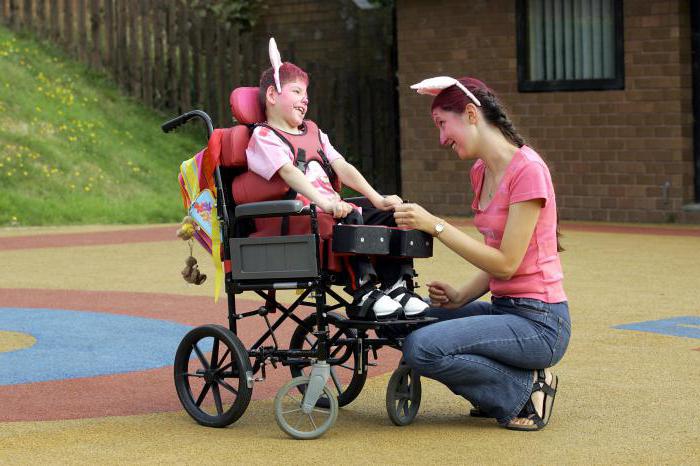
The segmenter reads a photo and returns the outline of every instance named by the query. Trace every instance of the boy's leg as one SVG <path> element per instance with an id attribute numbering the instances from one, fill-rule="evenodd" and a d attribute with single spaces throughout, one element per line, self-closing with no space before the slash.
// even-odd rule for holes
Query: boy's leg
<path id="1" fill-rule="evenodd" d="M 378 277 L 376 270 L 367 256 L 357 255 L 353 255 L 348 258 L 352 274 L 352 289 L 355 290 L 370 282 L 375 282 Z M 353 210 L 345 218 L 341 219 L 341 223 L 349 225 L 363 225 L 363 217 L 357 210 Z"/>
<path id="2" fill-rule="evenodd" d="M 371 310 L 376 318 L 387 319 L 397 317 L 401 309 L 401 305 L 376 288 L 377 272 L 367 256 L 353 255 L 348 258 L 349 271 L 351 276 L 350 292 L 353 297 L 354 314 L 349 317 L 367 318 L 366 314 Z M 363 225 L 363 218 L 356 209 L 342 219 L 343 224 L 354 225 Z"/>
<path id="3" fill-rule="evenodd" d="M 504 314 L 482 302 L 476 302 L 454 311 L 441 310 L 443 319 L 449 319 L 418 329 L 406 338 L 403 345 L 404 358 L 407 364 L 419 373 L 443 383 L 455 393 L 464 397 L 491 417 L 495 417 L 502 423 L 516 417 L 530 396 L 532 387 L 533 368 L 547 367 L 551 360 L 550 345 L 537 322 L 513 314 Z M 467 317 L 451 319 L 450 312 Z"/>
<path id="4" fill-rule="evenodd" d="M 376 265 L 376 269 L 383 289 L 389 288 L 398 280 L 402 278 L 409 280 L 415 277 L 412 258 L 399 258 L 401 259 L 383 260 Z M 374 208 L 364 208 L 362 214 L 363 220 L 365 225 L 381 225 L 391 227 L 397 227 L 394 217 L 394 211 L 384 211 Z"/>
<path id="5" fill-rule="evenodd" d="M 423 316 L 429 305 L 413 292 L 413 281 L 415 274 L 412 258 L 393 258 L 389 260 L 381 260 L 377 262 L 376 268 L 381 284 L 381 288 L 387 292 L 391 297 L 402 304 L 406 317 L 414 318 Z M 384 211 L 374 208 L 364 208 L 362 214 L 365 225 L 382 225 L 390 227 L 397 227 L 392 211 Z"/>

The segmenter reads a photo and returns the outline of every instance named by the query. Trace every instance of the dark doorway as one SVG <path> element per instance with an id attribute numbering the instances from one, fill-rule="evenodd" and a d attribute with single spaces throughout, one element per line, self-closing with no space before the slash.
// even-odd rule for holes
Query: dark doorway
<path id="1" fill-rule="evenodd" d="M 700 203 L 700 6 L 700 2 L 690 1 L 691 25 L 692 56 L 693 108 L 693 114 L 694 118 L 693 129 L 693 141 L 694 163 L 694 182 L 695 202 Z"/>

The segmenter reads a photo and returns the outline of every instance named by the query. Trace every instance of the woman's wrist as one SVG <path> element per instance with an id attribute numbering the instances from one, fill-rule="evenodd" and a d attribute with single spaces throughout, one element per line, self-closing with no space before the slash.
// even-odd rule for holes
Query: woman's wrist
<path id="1" fill-rule="evenodd" d="M 436 238 L 440 236 L 444 230 L 447 225 L 446 221 L 440 218 L 435 216 L 430 216 L 432 217 L 429 223 L 425 227 L 424 231 L 429 234 Z"/>
<path id="2" fill-rule="evenodd" d="M 367 197 L 370 202 L 375 208 L 379 208 L 383 207 L 383 203 L 384 197 L 379 194 L 375 192 Z"/>

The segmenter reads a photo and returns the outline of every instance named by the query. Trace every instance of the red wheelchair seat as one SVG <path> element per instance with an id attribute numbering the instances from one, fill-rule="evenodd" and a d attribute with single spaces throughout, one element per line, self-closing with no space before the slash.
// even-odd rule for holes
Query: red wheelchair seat
<path id="1" fill-rule="evenodd" d="M 258 99 L 258 87 L 241 87 L 234 90 L 230 96 L 231 111 L 238 124 L 229 128 L 215 129 L 208 143 L 208 151 L 221 167 L 234 169 L 236 173 L 231 184 L 231 193 L 235 205 L 282 199 L 286 196 L 290 188 L 279 175 L 275 175 L 268 181 L 247 169 L 246 149 L 249 143 L 254 124 L 265 121 L 265 116 Z M 317 215 L 320 236 L 322 240 L 322 248 L 326 248 L 328 260 L 325 268 L 335 271 L 340 271 L 342 267 L 339 259 L 332 251 L 330 244 L 335 221 L 331 215 L 319 211 Z M 277 236 L 281 234 L 282 218 L 263 218 L 254 220 L 256 230 L 250 236 Z M 289 216 L 287 235 L 309 234 L 311 230 L 309 216 Z"/>

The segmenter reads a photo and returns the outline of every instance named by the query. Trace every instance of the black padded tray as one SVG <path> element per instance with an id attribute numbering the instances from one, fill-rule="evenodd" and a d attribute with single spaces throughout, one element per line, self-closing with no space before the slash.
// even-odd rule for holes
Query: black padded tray
<path id="1" fill-rule="evenodd" d="M 390 255 L 397 257 L 427 258 L 432 257 L 433 251 L 433 237 L 430 235 L 419 230 L 409 229 L 392 228 L 390 243 Z"/>
<path id="2" fill-rule="evenodd" d="M 385 226 L 351 225 L 338 224 L 333 226 L 333 233 L 332 248 L 335 253 L 347 253 L 371 255 L 388 255 L 390 251 L 390 241 L 391 229 Z"/>

